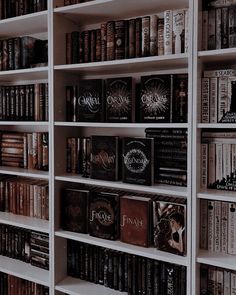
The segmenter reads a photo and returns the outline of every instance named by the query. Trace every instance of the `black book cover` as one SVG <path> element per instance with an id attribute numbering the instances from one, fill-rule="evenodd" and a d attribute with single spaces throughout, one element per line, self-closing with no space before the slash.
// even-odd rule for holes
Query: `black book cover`
<path id="1" fill-rule="evenodd" d="M 87 221 L 88 201 L 88 197 L 89 191 L 85 190 L 77 189 L 67 188 L 62 190 L 61 199 L 61 225 L 64 230 L 81 233 L 87 233 Z"/>
<path id="2" fill-rule="evenodd" d="M 111 78 L 106 80 L 106 122 L 134 122 L 134 92 L 133 81 L 132 77 L 122 77 L 120 78 Z"/>
<path id="3" fill-rule="evenodd" d="M 116 136 L 92 136 L 91 139 L 91 178 L 96 179 L 100 179 L 105 180 L 114 181 L 118 180 L 118 144 L 119 138 Z"/>
<path id="4" fill-rule="evenodd" d="M 141 76 L 141 91 L 139 105 L 140 118 L 140 122 L 170 122 L 171 118 L 172 100 L 172 75 L 154 75 L 150 76 Z"/>
<path id="5" fill-rule="evenodd" d="M 103 122 L 104 120 L 104 113 L 103 90 L 103 84 L 104 84 L 102 79 L 90 79 L 88 80 L 81 80 L 79 84 L 78 107 L 78 121 L 91 122 Z"/>
<path id="6" fill-rule="evenodd" d="M 21 38 L 21 64 L 22 68 L 29 68 L 32 63 L 34 63 L 35 53 L 35 43 L 37 39 L 33 37 L 29 36 L 25 36 Z"/>
<path id="7" fill-rule="evenodd" d="M 119 195 L 114 193 L 96 192 L 91 192 L 89 198 L 89 235 L 105 239 L 114 240 L 118 239 L 119 233 Z"/>
<path id="8" fill-rule="evenodd" d="M 123 138 L 123 157 L 122 161 L 123 169 L 123 181 L 129 183 L 139 184 L 144 185 L 153 185 L 153 173 L 154 151 L 154 140 L 151 138 Z"/>
<path id="9" fill-rule="evenodd" d="M 188 107 L 188 75 L 186 74 L 181 74 L 177 75 L 174 75 L 173 82 L 173 122 L 187 123 Z"/>

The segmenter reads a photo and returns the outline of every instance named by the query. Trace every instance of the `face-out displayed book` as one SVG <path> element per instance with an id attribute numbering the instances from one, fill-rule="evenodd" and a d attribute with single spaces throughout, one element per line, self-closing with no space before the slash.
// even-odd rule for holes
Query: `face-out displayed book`
<path id="1" fill-rule="evenodd" d="M 129 195 L 131 196 L 127 195 L 120 198 L 120 241 L 127 243 L 137 245 L 145 247 L 149 247 L 151 243 L 152 237 L 152 224 L 151 220 L 152 216 L 152 203 L 151 198 Z"/>
<path id="2" fill-rule="evenodd" d="M 106 122 L 134 122 L 134 96 L 133 98 L 134 90 L 134 85 L 132 77 L 121 77 L 117 78 L 111 78 L 106 80 Z"/>
<path id="3" fill-rule="evenodd" d="M 155 200 L 153 203 L 153 223 L 154 229 L 154 245 L 157 249 L 175 254 L 186 256 L 186 203 L 174 203 L 171 201 L 165 201 Z"/>
<path id="4" fill-rule="evenodd" d="M 119 136 L 91 136 L 91 175 L 90 173 L 91 178 L 105 180 L 114 181 L 118 180 L 118 152 Z"/>
<path id="5" fill-rule="evenodd" d="M 62 190 L 61 195 L 61 225 L 64 230 L 81 233 L 87 233 L 87 227 L 88 205 L 88 198 L 89 192 L 90 191 L 86 190 L 71 188 L 66 188 Z"/>
<path id="6" fill-rule="evenodd" d="M 154 138 L 134 138 L 128 137 L 123 139 L 123 156 L 122 160 L 123 170 L 123 181 L 127 183 L 131 183 L 143 185 L 152 185 L 154 180 L 154 169 L 153 165 L 154 161 Z"/>
<path id="7" fill-rule="evenodd" d="M 99 192 L 90 192 L 89 201 L 89 234 L 92 236 L 101 238 L 105 239 L 116 240 L 119 235 L 119 195 L 115 193 Z"/>

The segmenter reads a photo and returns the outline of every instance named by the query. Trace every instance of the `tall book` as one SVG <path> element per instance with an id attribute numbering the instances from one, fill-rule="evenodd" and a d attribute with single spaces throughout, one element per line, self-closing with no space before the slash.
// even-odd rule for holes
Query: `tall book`
<path id="1" fill-rule="evenodd" d="M 96 192 L 90 192 L 89 201 L 89 235 L 105 239 L 116 240 L 119 235 L 119 195 L 114 193 Z"/>
<path id="2" fill-rule="evenodd" d="M 140 246 L 146 247 L 150 246 L 152 237 L 151 238 L 152 226 L 151 220 L 152 214 L 152 210 L 151 209 L 152 203 L 150 198 L 136 196 L 130 195 L 132 196 L 125 196 L 121 197 L 120 202 L 120 240 L 123 242 Z"/>
<path id="3" fill-rule="evenodd" d="M 116 136 L 91 136 L 91 172 L 90 176 L 94 179 L 100 179 L 105 180 L 114 181 L 118 180 L 119 175 L 119 171 L 118 167 L 119 163 L 119 156 L 118 152 L 119 138 Z"/>
<path id="4" fill-rule="evenodd" d="M 154 244 L 157 249 L 175 254 L 182 255 L 186 255 L 186 204 L 181 204 L 156 200 L 153 204 L 153 216 L 154 220 L 153 224 L 154 228 Z"/>
<path id="5" fill-rule="evenodd" d="M 111 78 L 106 80 L 106 122 L 134 122 L 134 113 L 135 109 L 134 104 L 134 88 L 133 81 L 132 77 L 122 77 L 118 78 Z"/>
<path id="6" fill-rule="evenodd" d="M 78 105 L 78 113 L 77 120 L 79 121 L 90 122 L 103 122 L 104 120 L 104 115 L 103 88 L 104 88 L 102 79 L 90 79 L 86 80 L 81 80 L 79 84 Z"/>
<path id="7" fill-rule="evenodd" d="M 185 11 L 183 10 L 174 10 L 173 13 L 173 34 L 172 38 L 173 44 L 173 54 L 183 53 L 185 50 Z"/>
<path id="8" fill-rule="evenodd" d="M 123 181 L 129 183 L 133 183 L 143 185 L 152 185 L 154 180 L 154 169 L 153 165 L 154 161 L 154 138 L 132 138 L 128 137 L 123 139 L 123 143 L 122 154 L 123 154 L 122 161 L 123 177 Z"/>
<path id="9" fill-rule="evenodd" d="M 67 188 L 62 190 L 61 195 L 61 225 L 64 230 L 81 233 L 87 233 L 87 228 L 88 208 L 88 200 L 89 192 L 88 190 L 84 190 L 71 188 Z"/>
<path id="10" fill-rule="evenodd" d="M 172 75 L 153 75 L 149 76 L 141 76 L 141 90 L 139 106 L 140 118 L 140 122 L 170 122 L 172 106 Z"/>

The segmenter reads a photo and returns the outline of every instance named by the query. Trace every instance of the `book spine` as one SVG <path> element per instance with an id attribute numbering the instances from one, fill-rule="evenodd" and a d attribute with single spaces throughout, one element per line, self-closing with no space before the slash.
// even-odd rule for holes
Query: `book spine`
<path id="1" fill-rule="evenodd" d="M 142 50 L 141 46 L 142 40 L 142 19 L 140 18 L 136 18 L 135 33 L 135 57 L 137 58 L 142 56 Z"/>
<path id="2" fill-rule="evenodd" d="M 236 144 L 231 144 L 231 170 L 234 174 L 236 171 Z"/>
<path id="3" fill-rule="evenodd" d="M 208 50 L 212 50 L 215 49 L 216 45 L 216 25 L 215 21 L 216 17 L 215 9 L 210 9 L 208 12 Z"/>
<path id="4" fill-rule="evenodd" d="M 158 56 L 164 55 L 164 19 L 160 18 L 159 20 L 158 18 L 158 33 L 157 31 L 158 38 L 157 36 L 158 40 Z"/>
<path id="5" fill-rule="evenodd" d="M 216 8 L 216 13 L 215 11 L 216 15 L 216 49 L 221 49 L 222 37 L 222 12 L 221 8 Z"/>
<path id="6" fill-rule="evenodd" d="M 223 269 L 217 269 L 216 282 L 217 280 L 217 293 L 219 294 L 223 294 L 224 290 L 223 291 L 224 287 L 224 274 Z"/>
<path id="7" fill-rule="evenodd" d="M 90 60 L 90 31 L 87 30 L 83 32 L 84 42 L 84 48 L 83 55 L 84 53 L 83 59 L 85 63 L 88 63 Z"/>
<path id="8" fill-rule="evenodd" d="M 227 111 L 228 107 L 228 78 L 226 77 L 219 77 L 218 84 L 218 121 L 220 121 Z"/>
<path id="9" fill-rule="evenodd" d="M 90 62 L 95 62 L 96 60 L 96 30 L 91 30 L 90 33 L 90 41 L 89 39 L 90 43 Z"/>
<path id="10" fill-rule="evenodd" d="M 214 223 L 214 251 L 217 252 L 221 252 L 221 203 L 220 201 L 216 201 L 214 202 L 215 206 Z"/>
<path id="11" fill-rule="evenodd" d="M 231 293 L 229 294 L 234 295 L 236 294 L 236 272 L 234 271 L 235 272 L 231 272 L 231 278 L 230 282 L 231 288 Z"/>
<path id="12" fill-rule="evenodd" d="M 228 203 L 226 202 L 222 202 L 221 205 L 221 233 L 222 249 L 222 253 L 227 253 L 228 247 L 228 235 L 227 237 L 228 231 Z"/>
<path id="13" fill-rule="evenodd" d="M 101 26 L 101 61 L 105 61 L 107 56 L 107 25 L 106 23 L 102 23 Z"/>
<path id="14" fill-rule="evenodd" d="M 223 148 L 222 144 L 218 143 L 216 143 L 216 181 L 220 181 L 219 182 L 222 180 L 223 172 L 223 167 L 222 163 L 223 155 Z"/>
<path id="15" fill-rule="evenodd" d="M 129 22 L 129 29 L 128 38 L 129 44 L 128 42 L 129 54 L 129 58 L 134 58 L 135 56 L 136 39 L 135 41 L 136 34 L 136 20 L 134 19 L 130 19 Z"/>
<path id="16" fill-rule="evenodd" d="M 236 203 L 229 203 L 228 212 L 229 223 L 228 224 L 228 254 L 236 254 Z"/>
<path id="17" fill-rule="evenodd" d="M 210 83 L 209 78 L 202 78 L 202 103 L 201 105 L 202 123 L 209 123 L 209 103 Z"/>
<path id="18" fill-rule="evenodd" d="M 231 295 L 230 285 L 231 277 L 231 272 L 228 270 L 224 269 L 224 293 L 222 294 L 227 295 Z"/>
<path id="19" fill-rule="evenodd" d="M 213 252 L 214 250 L 214 218 L 214 202 L 212 201 L 208 201 L 208 251 Z"/>
<path id="20" fill-rule="evenodd" d="M 208 11 L 206 10 L 202 12 L 202 50 L 208 50 Z"/>
<path id="21" fill-rule="evenodd" d="M 201 187 L 203 188 L 207 188 L 208 179 L 207 178 L 208 172 L 207 174 L 208 166 L 208 144 L 203 144 L 205 143 L 201 144 L 201 176 Z"/>
<path id="22" fill-rule="evenodd" d="M 146 17 L 142 17 L 142 57 L 146 57 L 150 55 L 150 16 L 144 16 Z"/>
<path id="23" fill-rule="evenodd" d="M 228 23 L 229 15 L 229 11 L 227 7 L 223 7 L 222 10 L 222 33 L 221 48 L 228 48 L 229 46 L 229 27 Z"/>
<path id="24" fill-rule="evenodd" d="M 231 144 L 223 144 L 223 170 L 222 168 L 223 172 L 223 176 L 225 179 L 226 181 L 231 175 Z"/>
<path id="25" fill-rule="evenodd" d="M 98 29 L 96 31 L 96 62 L 101 61 L 101 31 L 102 30 Z"/>
<path id="26" fill-rule="evenodd" d="M 210 78 L 221 77 L 225 78 L 227 77 L 236 76 L 236 70 L 234 69 L 223 69 L 221 70 L 207 70 L 203 72 L 204 78 Z"/>
<path id="27" fill-rule="evenodd" d="M 151 15 L 150 18 L 150 55 L 152 56 L 156 56 L 158 53 L 158 48 L 157 35 L 158 23 L 158 19 L 157 15 Z"/>
<path id="28" fill-rule="evenodd" d="M 210 186 L 214 184 L 216 180 L 216 147 L 214 143 L 209 143 L 208 160 L 208 183 Z"/>
<path id="29" fill-rule="evenodd" d="M 208 226 L 207 228 L 208 222 L 208 204 L 207 200 L 205 200 L 201 199 L 200 204 L 200 217 L 201 215 L 200 224 L 200 248 L 203 249 L 207 250 L 208 246 Z"/>
<path id="30" fill-rule="evenodd" d="M 115 58 L 115 25 L 114 21 L 109 21 L 107 24 L 107 56 L 106 60 L 114 60 Z"/>
<path id="31" fill-rule="evenodd" d="M 164 13 L 164 54 L 167 55 L 171 54 L 173 53 L 172 48 L 172 40 L 173 22 L 172 11 L 170 10 L 166 10 Z"/>
<path id="32" fill-rule="evenodd" d="M 119 21 L 115 21 L 115 58 L 116 60 L 120 59 L 124 59 L 125 57 L 125 31 L 126 27 L 124 19 Z"/>
<path id="33" fill-rule="evenodd" d="M 209 118 L 210 123 L 217 123 L 217 116 L 218 112 L 217 108 L 218 102 L 217 100 L 218 88 L 217 78 L 210 78 L 210 111 L 209 109 L 210 115 L 209 113 L 210 120 Z"/>
<path id="34" fill-rule="evenodd" d="M 184 44 L 185 38 L 184 33 L 185 29 L 184 22 L 185 17 L 184 14 L 184 10 L 176 10 L 172 12 L 173 18 L 173 31 L 172 35 L 173 49 L 173 54 L 183 53 L 184 51 Z"/>
<path id="35" fill-rule="evenodd" d="M 234 6 L 230 7 L 229 8 L 229 48 L 231 48 L 236 46 L 236 7 Z"/>
<path id="36" fill-rule="evenodd" d="M 185 27 L 184 32 L 184 49 L 185 47 L 184 52 L 187 53 L 188 53 L 189 49 L 189 10 L 185 10 L 185 16 L 184 23 Z"/>

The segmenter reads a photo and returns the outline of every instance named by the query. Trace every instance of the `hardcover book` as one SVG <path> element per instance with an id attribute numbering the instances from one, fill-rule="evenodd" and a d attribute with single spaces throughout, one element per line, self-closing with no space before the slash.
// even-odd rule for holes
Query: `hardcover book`
<path id="1" fill-rule="evenodd" d="M 90 80 L 81 80 L 79 85 L 78 106 L 78 116 L 77 120 L 79 121 L 90 122 L 103 122 L 104 120 L 103 97 L 103 80 L 101 79 L 92 79 L 94 80 L 88 79 Z"/>
<path id="2" fill-rule="evenodd" d="M 87 228 L 88 208 L 88 199 L 89 191 L 87 190 L 75 189 L 71 188 L 67 188 L 62 190 L 61 199 L 61 225 L 64 230 L 81 233 L 87 233 Z"/>
<path id="3" fill-rule="evenodd" d="M 123 77 L 119 78 L 111 78 L 106 80 L 106 122 L 134 122 L 134 98 L 133 96 L 134 92 L 133 81 L 132 77 Z"/>
<path id="4" fill-rule="evenodd" d="M 116 240 L 119 235 L 119 195 L 114 193 L 98 192 L 91 192 L 89 198 L 89 235 L 105 239 Z"/>
<path id="5" fill-rule="evenodd" d="M 153 215 L 154 237 L 154 244 L 157 249 L 175 254 L 182 255 L 186 255 L 186 204 L 181 204 L 169 202 L 155 200 L 153 203 Z"/>
<path id="6" fill-rule="evenodd" d="M 173 122 L 187 123 L 188 107 L 188 75 L 184 74 L 180 74 L 178 75 L 174 75 L 173 82 Z"/>
<path id="7" fill-rule="evenodd" d="M 132 183 L 144 185 L 153 185 L 153 178 L 154 146 L 154 140 L 151 138 L 123 138 L 123 156 L 122 160 L 123 170 L 123 181 L 128 183 Z"/>
<path id="8" fill-rule="evenodd" d="M 91 139 L 91 178 L 96 179 L 100 179 L 105 180 L 114 181 L 118 180 L 118 142 L 119 138 L 116 136 L 92 136 Z"/>
<path id="9" fill-rule="evenodd" d="M 136 245 L 145 247 L 149 247 L 151 243 L 151 234 L 152 226 L 150 218 L 151 216 L 151 207 L 152 203 L 150 198 L 134 196 L 124 196 L 120 198 L 120 240 L 123 242 Z"/>
<path id="10" fill-rule="evenodd" d="M 148 76 L 141 76 L 141 83 L 140 106 L 139 111 L 140 113 L 140 122 L 170 122 L 171 111 L 172 105 L 171 89 L 172 75 L 152 75 Z"/>

